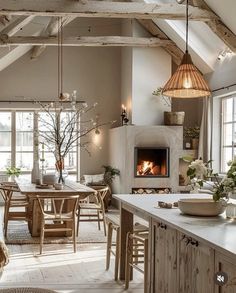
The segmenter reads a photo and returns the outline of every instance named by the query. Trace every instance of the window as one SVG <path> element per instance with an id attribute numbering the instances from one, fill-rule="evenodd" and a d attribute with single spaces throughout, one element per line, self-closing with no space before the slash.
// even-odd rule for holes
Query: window
<path id="1" fill-rule="evenodd" d="M 12 113 L 10 112 L 0 112 L 0 170 L 5 170 L 6 166 L 11 166 L 12 158 L 11 158 L 12 130 Z"/>
<path id="2" fill-rule="evenodd" d="M 37 127 L 43 131 L 49 131 L 37 117 L 42 117 L 42 120 L 47 121 L 47 114 L 43 112 L 27 111 L 0 111 L 0 171 L 5 171 L 7 167 L 19 167 L 25 174 L 32 171 L 34 159 L 34 143 Z M 74 174 L 78 170 L 77 163 L 77 146 L 75 145 L 71 151 L 67 155 L 65 159 L 65 169 L 70 173 Z M 55 170 L 55 159 L 53 154 L 45 146 L 44 153 L 45 160 L 44 167 L 48 170 Z M 69 112 L 63 112 L 61 115 L 61 120 L 65 121 L 70 117 L 71 113 Z M 39 148 L 39 159 L 42 159 L 42 146 L 40 143 Z"/>
<path id="3" fill-rule="evenodd" d="M 22 171 L 27 171 L 32 170 L 33 166 L 33 139 L 34 131 L 33 133 L 34 125 L 34 113 L 32 112 L 16 112 L 15 115 L 15 120 L 16 142 L 16 156 L 15 165 L 20 168 L 21 168 Z"/>
<path id="4" fill-rule="evenodd" d="M 227 162 L 233 159 L 233 158 L 236 154 L 236 96 L 229 96 L 231 97 L 223 98 L 222 101 L 222 120 L 221 141 L 221 172 L 225 173 L 226 171 L 227 173 L 228 167 Z"/>

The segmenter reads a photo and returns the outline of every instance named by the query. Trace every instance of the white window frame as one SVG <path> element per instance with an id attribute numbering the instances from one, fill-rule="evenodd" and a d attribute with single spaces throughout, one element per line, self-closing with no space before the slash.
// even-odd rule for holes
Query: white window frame
<path id="1" fill-rule="evenodd" d="M 40 109 L 34 109 L 31 108 L 27 109 L 1 109 L 0 112 L 10 112 L 11 114 L 11 153 L 11 167 L 15 167 L 16 161 L 16 129 L 15 125 L 16 121 L 16 112 L 32 112 L 33 114 L 33 129 L 34 131 L 36 126 L 37 127 L 36 123 L 38 124 L 37 116 L 40 111 L 41 113 Z M 80 150 L 79 146 L 77 146 L 76 153 L 76 170 L 72 171 L 68 170 L 69 175 L 76 175 L 78 181 L 80 178 Z M 30 171 L 24 171 L 26 170 L 22 171 L 22 174 L 29 174 L 32 172 Z M 35 146 L 33 146 L 33 160 L 35 156 Z M 35 132 L 33 132 L 33 141 L 35 141 Z M 0 173 L 3 173 L 3 170 L 1 170 Z M 79 125 L 78 128 L 79 130 Z"/>
<path id="2" fill-rule="evenodd" d="M 232 148 L 232 154 L 231 158 L 233 159 L 235 152 L 235 145 L 233 139 L 234 141 L 234 135 L 236 127 L 236 120 L 234 120 L 234 117 L 236 117 L 236 110 L 234 113 L 234 111 L 236 104 L 236 94 L 230 94 L 232 95 L 228 95 L 221 98 L 221 118 L 220 125 L 221 123 L 220 136 L 220 173 L 224 174 L 227 173 L 223 171 L 223 166 L 225 162 L 224 163 L 223 156 L 223 152 L 224 148 Z M 224 114 L 223 103 L 228 99 L 233 99 L 233 105 L 232 118 L 230 121 L 224 122 Z M 232 140 L 231 145 L 224 145 L 224 125 L 229 125 L 232 124 Z"/>

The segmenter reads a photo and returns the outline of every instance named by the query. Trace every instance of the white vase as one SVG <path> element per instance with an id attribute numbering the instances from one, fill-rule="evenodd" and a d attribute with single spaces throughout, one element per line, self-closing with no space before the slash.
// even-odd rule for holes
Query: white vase
<path id="1" fill-rule="evenodd" d="M 232 188 L 234 189 L 230 192 L 229 191 L 229 195 L 228 193 L 229 198 L 236 199 L 236 188 Z"/>
<path id="2" fill-rule="evenodd" d="M 236 219 L 236 204 L 234 203 L 228 203 L 226 209 L 226 217 L 232 219 Z"/>
<path id="3" fill-rule="evenodd" d="M 40 179 L 40 172 L 39 163 L 38 161 L 34 161 L 33 168 L 31 172 L 31 181 L 32 183 L 36 183 L 36 180 L 39 179 Z"/>

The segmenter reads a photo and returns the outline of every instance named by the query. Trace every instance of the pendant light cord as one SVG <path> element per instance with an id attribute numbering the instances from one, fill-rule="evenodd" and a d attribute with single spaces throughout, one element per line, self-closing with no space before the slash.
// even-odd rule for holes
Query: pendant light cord
<path id="1" fill-rule="evenodd" d="M 58 17 L 58 98 L 62 92 L 63 94 L 63 41 L 62 18 L 60 17 Z"/>
<path id="2" fill-rule="evenodd" d="M 57 20 L 58 22 L 58 49 L 57 47 L 58 51 L 58 57 L 57 55 L 58 59 L 58 99 L 60 95 L 60 18 L 59 16 Z"/>
<path id="3" fill-rule="evenodd" d="M 188 53 L 188 38 L 189 24 L 188 13 L 189 15 L 189 0 L 186 0 L 186 53 Z"/>
<path id="4" fill-rule="evenodd" d="M 61 39 L 60 37 L 61 43 L 60 42 L 61 51 L 61 92 L 63 95 L 63 31 L 62 16 L 60 19 L 60 25 Z"/>

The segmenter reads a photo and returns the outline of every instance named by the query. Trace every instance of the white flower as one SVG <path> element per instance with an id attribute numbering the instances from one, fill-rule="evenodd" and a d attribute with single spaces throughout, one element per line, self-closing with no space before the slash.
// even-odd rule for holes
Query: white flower
<path id="1" fill-rule="evenodd" d="M 225 177 L 221 182 L 221 183 L 224 187 L 224 191 L 227 192 L 233 191 L 231 190 L 235 187 L 234 180 L 231 178 Z"/>
<path id="2" fill-rule="evenodd" d="M 195 176 L 198 178 L 200 178 L 207 175 L 208 173 L 208 169 L 207 167 L 202 160 L 196 160 L 192 162 L 191 163 L 188 168 L 195 169 Z"/>

